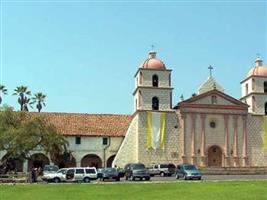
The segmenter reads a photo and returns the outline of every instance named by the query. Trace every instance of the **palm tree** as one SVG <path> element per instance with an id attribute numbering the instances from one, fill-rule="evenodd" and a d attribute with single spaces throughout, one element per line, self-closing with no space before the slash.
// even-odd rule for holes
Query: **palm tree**
<path id="1" fill-rule="evenodd" d="M 38 110 L 38 112 L 40 112 L 44 105 L 45 106 L 46 106 L 44 102 L 44 101 L 46 97 L 46 95 L 42 93 L 39 92 L 39 93 L 34 94 L 33 102 L 31 103 L 36 103 L 36 107 Z"/>
<path id="2" fill-rule="evenodd" d="M 5 95 L 3 94 L 7 94 L 7 90 L 5 86 L 0 84 L 0 106 L 2 102 L 2 94 Z"/>
<path id="3" fill-rule="evenodd" d="M 31 93 L 26 86 L 21 86 L 17 87 L 14 91 L 16 92 L 12 95 L 17 95 L 19 96 L 18 100 L 18 104 L 19 103 L 21 108 L 19 109 L 22 111 L 26 111 L 28 110 L 28 106 L 26 105 L 30 104 L 30 98 L 26 97 L 31 95 Z"/>

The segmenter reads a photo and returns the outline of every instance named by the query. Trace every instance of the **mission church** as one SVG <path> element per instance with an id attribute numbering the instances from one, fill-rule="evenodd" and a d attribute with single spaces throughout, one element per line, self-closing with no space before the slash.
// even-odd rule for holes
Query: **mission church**
<path id="1" fill-rule="evenodd" d="M 263 62 L 260 58 L 256 59 L 255 64 L 241 82 L 242 97 L 238 100 L 226 94 L 223 88 L 215 79 L 211 73 L 207 80 L 200 86 L 197 93 L 188 99 L 181 98 L 179 103 L 173 108 L 172 103 L 172 89 L 171 79 L 172 71 L 161 60 L 157 59 L 155 51 L 150 51 L 148 57 L 141 65 L 134 76 L 135 80 L 135 88 L 133 92 L 134 102 L 134 113 L 130 115 L 58 113 L 31 113 L 31 115 L 39 115 L 47 117 L 67 139 L 69 143 L 70 154 L 67 159 L 60 158 L 55 163 L 61 167 L 86 166 L 106 167 L 113 166 L 124 167 L 127 163 L 140 162 L 146 165 L 154 163 L 172 163 L 176 164 L 191 163 L 201 167 L 244 167 L 267 166 L 267 67 L 263 66 Z M 36 149 L 32 154 L 31 160 L 16 163 L 17 171 L 27 171 L 33 166 L 43 166 L 47 164 L 53 164 L 49 155 L 45 155 L 42 151 Z M 0 152 L 0 159 L 4 156 L 6 152 Z"/>

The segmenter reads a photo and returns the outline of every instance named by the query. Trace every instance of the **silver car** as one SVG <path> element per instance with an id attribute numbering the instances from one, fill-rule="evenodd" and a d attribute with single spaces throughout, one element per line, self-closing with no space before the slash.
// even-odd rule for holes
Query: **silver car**
<path id="1" fill-rule="evenodd" d="M 66 181 L 66 174 L 67 168 L 63 168 L 57 171 L 58 172 L 51 173 L 47 173 L 42 176 L 42 180 L 44 181 L 51 182 L 59 183 L 60 182 Z"/>

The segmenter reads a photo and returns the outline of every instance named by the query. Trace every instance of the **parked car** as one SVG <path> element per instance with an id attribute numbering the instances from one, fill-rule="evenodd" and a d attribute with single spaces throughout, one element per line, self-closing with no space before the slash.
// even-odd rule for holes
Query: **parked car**
<path id="1" fill-rule="evenodd" d="M 149 172 L 151 176 L 159 175 L 163 177 L 166 176 L 171 176 L 176 173 L 176 168 L 174 164 L 153 164 L 148 167 Z"/>
<path id="2" fill-rule="evenodd" d="M 45 165 L 43 169 L 43 175 L 55 173 L 59 170 L 59 167 L 56 165 Z"/>
<path id="3" fill-rule="evenodd" d="M 136 180 L 134 179 L 139 178 L 140 180 L 144 179 L 148 181 L 149 179 L 150 181 L 150 176 L 149 172 L 146 168 L 144 164 L 138 163 L 130 163 L 125 166 L 125 174 L 126 180 Z"/>
<path id="4" fill-rule="evenodd" d="M 88 167 L 84 168 L 80 167 L 75 167 L 77 168 L 69 168 L 66 173 L 66 181 L 69 182 L 77 182 L 82 181 L 86 183 L 88 183 L 92 180 L 96 180 L 97 178 L 97 171 L 95 167 Z"/>
<path id="5" fill-rule="evenodd" d="M 54 173 L 47 173 L 45 174 L 41 177 L 43 181 L 52 182 L 58 183 L 61 182 L 66 181 L 66 174 L 67 168 L 63 168 Z"/>
<path id="6" fill-rule="evenodd" d="M 177 165 L 176 179 L 183 178 L 186 180 L 191 179 L 196 179 L 201 180 L 202 176 L 200 172 L 196 167 L 195 165 L 187 164 Z"/>
<path id="7" fill-rule="evenodd" d="M 120 181 L 119 173 L 118 172 L 116 168 L 105 168 L 102 173 L 102 181 L 113 179 L 117 180 L 115 181 Z"/>

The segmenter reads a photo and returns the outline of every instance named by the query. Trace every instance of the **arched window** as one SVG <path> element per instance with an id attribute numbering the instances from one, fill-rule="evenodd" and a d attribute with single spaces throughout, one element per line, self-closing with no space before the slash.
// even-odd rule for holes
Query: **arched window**
<path id="1" fill-rule="evenodd" d="M 267 115 L 267 101 L 265 104 L 265 115 Z"/>
<path id="2" fill-rule="evenodd" d="M 256 100 L 254 96 L 252 98 L 252 112 L 255 112 L 256 110 Z"/>
<path id="3" fill-rule="evenodd" d="M 217 97 L 214 95 L 212 95 L 211 100 L 212 105 L 213 104 L 217 104 Z"/>
<path id="4" fill-rule="evenodd" d="M 245 85 L 246 89 L 245 87 L 246 91 L 246 96 L 248 93 L 248 84 Z"/>
<path id="5" fill-rule="evenodd" d="M 252 79 L 252 91 L 255 91 L 256 87 L 256 84 L 255 79 Z"/>
<path id="6" fill-rule="evenodd" d="M 267 82 L 264 82 L 264 93 L 267 93 Z"/>
<path id="7" fill-rule="evenodd" d="M 152 83 L 153 87 L 158 87 L 158 76 L 157 75 L 153 75 L 152 78 Z"/>
<path id="8" fill-rule="evenodd" d="M 159 101 L 157 97 L 153 97 L 152 100 L 152 110 L 159 110 Z"/>
<path id="9" fill-rule="evenodd" d="M 142 84 L 142 72 L 140 72 L 140 74 L 139 83 Z"/>

